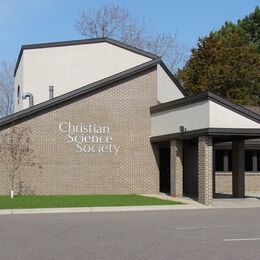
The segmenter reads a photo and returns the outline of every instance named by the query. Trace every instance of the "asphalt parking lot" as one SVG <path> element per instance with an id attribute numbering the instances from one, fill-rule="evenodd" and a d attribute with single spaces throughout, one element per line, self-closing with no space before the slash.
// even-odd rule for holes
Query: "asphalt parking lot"
<path id="1" fill-rule="evenodd" d="M 260 208 L 247 208 L 243 209 L 214 209 L 130 212 L 49 214 L 25 215 L 0 215 L 0 259 L 10 260 L 15 259 L 23 260 L 38 259 L 115 259 L 172 259 L 247 259 L 260 259 Z"/>

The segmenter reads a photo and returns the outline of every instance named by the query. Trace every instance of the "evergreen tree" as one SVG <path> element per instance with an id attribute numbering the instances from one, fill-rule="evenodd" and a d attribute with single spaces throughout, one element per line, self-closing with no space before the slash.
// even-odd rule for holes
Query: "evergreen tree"
<path id="1" fill-rule="evenodd" d="M 257 45 L 258 52 L 260 52 L 260 11 L 259 7 L 256 7 L 255 11 L 248 16 L 247 16 L 243 19 L 238 21 L 238 26 L 242 31 L 243 34 L 246 38 L 249 43 L 252 43 Z"/>
<path id="2" fill-rule="evenodd" d="M 218 31 L 212 32 L 207 36 L 199 39 L 198 43 L 196 48 L 192 49 L 192 54 L 185 66 L 177 75 L 182 82 L 188 94 L 193 94 L 209 90 L 216 94 L 228 99 L 236 103 L 246 105 L 260 105 L 260 74 L 259 31 L 260 22 L 259 17 L 259 8 L 256 8 L 255 12 L 244 19 L 235 24 L 228 22 Z"/>

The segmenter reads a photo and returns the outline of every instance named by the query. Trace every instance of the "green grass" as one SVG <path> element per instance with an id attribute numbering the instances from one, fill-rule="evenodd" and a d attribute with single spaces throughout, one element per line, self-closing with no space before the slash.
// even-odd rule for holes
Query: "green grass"
<path id="1" fill-rule="evenodd" d="M 156 205 L 170 205 L 183 204 L 176 201 L 165 200 L 149 197 L 138 195 L 64 195 L 62 196 L 17 196 L 12 199 L 8 196 L 0 196 L 0 209 L 10 209 L 33 208 L 48 208 L 71 207 L 89 207 L 112 206 L 133 206 Z"/>

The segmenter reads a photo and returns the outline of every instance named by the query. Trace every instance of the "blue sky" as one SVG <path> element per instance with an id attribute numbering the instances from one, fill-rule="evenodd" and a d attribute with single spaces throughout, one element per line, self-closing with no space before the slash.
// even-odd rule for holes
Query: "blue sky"
<path id="1" fill-rule="evenodd" d="M 107 1 L 95 0 L 0 0 L 0 30 L 1 34 L 0 43 L 0 61 L 4 59 L 10 61 L 15 61 L 21 45 L 44 42 L 80 39 L 81 37 L 75 28 L 75 22 L 79 14 L 84 10 L 100 6 Z M 260 0 L 165 0 L 111 0 L 112 3 L 117 3 L 127 8 L 136 16 L 141 16 L 146 18 L 152 28 L 157 31 L 172 32 L 177 34 L 180 41 L 190 48 L 195 45 L 199 37 L 207 34 L 212 30 L 220 28 L 227 20 L 235 22 L 239 19 L 252 12 L 257 5 L 260 5 Z"/>

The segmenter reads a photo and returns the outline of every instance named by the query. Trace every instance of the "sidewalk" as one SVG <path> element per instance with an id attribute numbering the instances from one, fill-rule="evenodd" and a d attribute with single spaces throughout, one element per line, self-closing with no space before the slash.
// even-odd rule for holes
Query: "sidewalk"
<path id="1" fill-rule="evenodd" d="M 0 210 L 0 215 L 26 214 L 43 214 L 50 213 L 48 214 L 55 213 L 84 213 L 107 212 L 120 212 L 149 211 L 182 210 L 207 209 L 218 209 L 251 208 L 255 208 L 260 207 L 260 201 L 253 199 L 243 199 L 239 200 L 226 199 L 222 200 L 213 200 L 213 206 L 205 206 L 200 204 L 198 205 L 193 205 L 193 203 L 184 205 L 165 205 L 143 206 L 123 206 L 101 207 L 90 207 L 56 208 L 44 208 L 22 209 L 6 209 Z"/>
<path id="2" fill-rule="evenodd" d="M 173 197 L 168 195 L 164 193 L 161 193 L 157 194 L 140 194 L 143 196 L 152 197 L 164 200 L 169 200 L 181 202 L 187 205 L 187 206 L 198 207 L 207 207 L 199 203 L 195 200 L 189 197 L 185 197 L 185 196 L 181 198 Z"/>
<path id="3" fill-rule="evenodd" d="M 117 212 L 138 211 L 149 211 L 170 210 L 178 210 L 199 209 L 205 209 L 210 208 L 202 205 L 199 207 L 200 206 L 184 205 L 157 205 L 153 206 L 122 206 L 116 207 L 118 206 L 110 207 L 88 207 L 66 208 L 46 208 L 24 209 L 14 209 L 0 210 L 0 215 L 24 214 L 32 214 L 53 213 L 80 213 L 107 212 Z"/>
<path id="4" fill-rule="evenodd" d="M 260 207 L 260 200 L 257 198 L 244 198 L 240 199 L 236 198 L 235 199 L 229 198 L 227 199 L 214 199 L 213 202 L 213 207 L 216 208 L 255 208 Z"/>
<path id="5" fill-rule="evenodd" d="M 258 192 L 246 192 L 246 197 L 244 198 L 232 198 L 232 194 L 225 194 L 225 195 L 224 199 L 223 197 L 213 199 L 213 207 L 216 208 L 255 208 L 260 207 L 260 193 Z"/>

